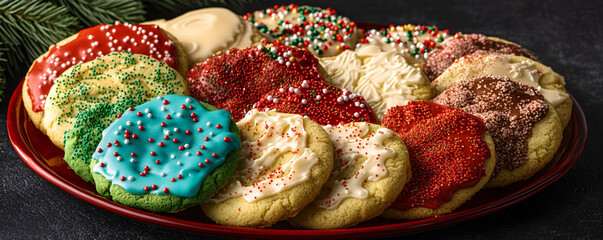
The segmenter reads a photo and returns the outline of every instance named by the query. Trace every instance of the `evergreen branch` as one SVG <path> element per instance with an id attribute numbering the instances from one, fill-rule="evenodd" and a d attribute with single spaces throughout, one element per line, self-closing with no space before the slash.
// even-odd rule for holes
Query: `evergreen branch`
<path id="1" fill-rule="evenodd" d="M 76 17 L 78 17 L 85 27 L 89 27 L 105 23 L 106 24 L 112 24 L 117 20 L 122 22 L 135 23 L 143 21 L 145 13 L 141 0 L 50 0 L 58 5 L 66 6 Z"/>
<path id="2" fill-rule="evenodd" d="M 14 78 L 16 73 L 21 72 L 35 59 L 42 54 L 47 51 L 48 47 L 71 35 L 75 34 L 79 22 L 76 17 L 70 14 L 66 7 L 54 5 L 53 3 L 47 2 L 40 0 L 24 1 L 14 0 L 0 0 L 0 42 L 4 42 L 8 50 L 5 55 L 8 62 L 6 66 L 8 78 Z"/>
<path id="3" fill-rule="evenodd" d="M 240 11 L 243 10 L 244 6 L 250 3 L 257 2 L 260 0 L 142 0 L 146 7 L 148 7 L 150 11 L 160 12 L 163 13 L 180 14 L 187 11 L 194 10 L 199 8 L 208 7 L 226 7 L 236 11 Z"/>

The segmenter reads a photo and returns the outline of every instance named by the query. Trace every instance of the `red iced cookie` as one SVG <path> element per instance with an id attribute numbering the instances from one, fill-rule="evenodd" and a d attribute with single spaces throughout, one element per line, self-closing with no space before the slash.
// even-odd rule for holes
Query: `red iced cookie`
<path id="1" fill-rule="evenodd" d="M 481 179 L 490 177 L 494 164 L 494 159 L 484 138 L 485 128 L 483 121 L 477 117 L 466 113 L 459 109 L 452 108 L 429 102 L 422 101 L 418 102 L 411 102 L 405 106 L 398 106 L 388 109 L 383 119 L 382 125 L 395 131 L 405 143 L 409 151 L 412 171 L 412 178 L 405 186 L 398 198 L 390 207 L 396 211 L 403 211 L 418 207 L 433 209 L 437 215 L 443 213 L 436 210 L 445 203 L 452 202 L 459 202 L 458 206 L 467 200 L 487 182 Z M 473 193 L 458 199 L 453 199 L 453 194 L 459 190 L 473 187 L 477 188 Z M 388 213 L 391 217 L 397 214 Z"/>
<path id="2" fill-rule="evenodd" d="M 314 121 L 322 125 L 355 122 L 366 122 L 375 123 L 373 112 L 360 94 L 352 93 L 345 89 L 341 89 L 329 85 L 321 81 L 308 81 L 304 81 L 282 86 L 282 87 L 269 92 L 262 97 L 253 107 L 262 110 L 274 110 L 281 112 L 298 114 L 307 116 Z"/>
<path id="3" fill-rule="evenodd" d="M 192 96 L 198 100 L 206 102 L 219 108 L 230 111 L 236 121 L 242 119 L 246 112 L 251 109 L 253 104 L 259 100 L 265 94 L 284 85 L 296 83 L 305 80 L 324 81 L 318 70 L 318 60 L 308 51 L 279 44 L 275 42 L 267 47 L 261 46 L 242 49 L 233 49 L 219 53 L 194 66 L 187 74 L 187 78 Z"/>

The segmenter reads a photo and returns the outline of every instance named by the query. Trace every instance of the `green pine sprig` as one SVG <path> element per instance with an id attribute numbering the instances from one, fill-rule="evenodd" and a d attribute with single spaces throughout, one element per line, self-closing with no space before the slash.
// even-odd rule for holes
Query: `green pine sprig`
<path id="1" fill-rule="evenodd" d="M 26 68 L 39 56 L 47 51 L 48 47 L 71 35 L 75 34 L 79 23 L 78 19 L 70 13 L 66 7 L 54 5 L 53 3 L 40 0 L 23 1 L 15 0 L 0 0 L 0 42 L 3 42 L 8 49 L 6 53 L 7 65 L 7 76 L 11 78 L 17 73 Z"/>
<path id="2" fill-rule="evenodd" d="M 249 3 L 258 2 L 258 0 L 142 0 L 146 7 L 148 7 L 150 12 L 170 13 L 175 14 L 179 14 L 188 11 L 193 10 L 204 7 L 215 7 L 213 6 L 227 7 L 233 10 L 238 11 L 243 10 L 244 6 Z"/>
<path id="3" fill-rule="evenodd" d="M 0 42 L 0 100 L 3 98 L 6 84 L 6 80 L 4 66 L 6 63 L 7 62 L 4 56 L 8 50 L 9 49 L 4 46 L 4 43 Z"/>
<path id="4" fill-rule="evenodd" d="M 70 12 L 80 20 L 84 27 L 89 27 L 101 24 L 112 24 L 117 21 L 132 23 L 136 23 L 144 21 L 144 17 L 146 13 L 140 0 L 50 0 L 58 5 L 66 6 Z"/>

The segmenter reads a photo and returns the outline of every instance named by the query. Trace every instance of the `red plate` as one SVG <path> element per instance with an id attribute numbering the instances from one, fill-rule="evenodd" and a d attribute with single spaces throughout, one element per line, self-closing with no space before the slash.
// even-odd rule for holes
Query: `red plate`
<path id="1" fill-rule="evenodd" d="M 128 207 L 105 199 L 96 193 L 92 184 L 84 181 L 69 168 L 63 160 L 63 151 L 54 146 L 47 137 L 34 127 L 24 108 L 21 95 L 22 82 L 12 95 L 9 105 L 7 117 L 7 125 L 9 137 L 16 151 L 30 168 L 53 184 L 73 195 L 95 205 L 110 211 L 135 219 L 167 227 L 199 233 L 233 237 L 254 238 L 308 238 L 312 237 L 331 238 L 350 238 L 408 234 L 442 227 L 486 215 L 513 205 L 542 190 L 566 174 L 577 162 L 585 146 L 587 137 L 587 125 L 583 111 L 573 97 L 572 117 L 565 131 L 562 144 L 554 160 L 532 178 L 501 188 L 482 190 L 469 201 L 451 214 L 417 221 L 400 221 L 378 218 L 370 220 L 348 229 L 326 230 L 301 230 L 283 222 L 266 229 L 248 229 L 216 225 L 203 214 L 199 206 L 174 214 L 157 214 Z M 384 25 L 360 24 L 364 27 L 381 27 Z"/>

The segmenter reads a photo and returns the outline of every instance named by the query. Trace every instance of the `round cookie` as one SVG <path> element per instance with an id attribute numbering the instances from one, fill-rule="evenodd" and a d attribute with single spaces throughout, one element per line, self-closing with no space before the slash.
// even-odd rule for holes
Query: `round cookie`
<path id="1" fill-rule="evenodd" d="M 193 67 L 186 76 L 192 96 L 198 100 L 203 101 L 222 109 L 228 110 L 235 121 L 242 119 L 247 111 L 251 109 L 253 104 L 260 100 L 266 93 L 279 88 L 283 85 L 300 82 L 304 80 L 313 81 L 324 81 L 319 71 L 318 60 L 308 51 L 283 45 L 276 42 L 266 46 L 261 45 L 244 49 L 233 49 L 218 53 Z"/>
<path id="2" fill-rule="evenodd" d="M 294 4 L 275 7 L 244 14 L 243 18 L 249 21 L 262 33 L 275 40 L 277 40 L 284 44 L 307 49 L 315 55 L 321 57 L 335 56 L 348 49 L 353 49 L 358 41 L 362 36 L 362 32 L 357 28 L 356 23 L 346 17 L 336 14 L 335 10 L 330 8 L 324 9 L 308 6 L 298 6 Z"/>
<path id="3" fill-rule="evenodd" d="M 224 51 L 233 48 L 246 48 L 259 43 L 263 38 L 256 28 L 250 23 L 244 20 L 238 15 L 228 9 L 215 7 L 213 8 L 206 8 L 190 11 L 175 18 L 169 20 L 159 19 L 147 22 L 144 24 L 155 24 L 175 35 L 182 44 L 184 49 L 188 55 L 190 62 L 189 67 L 211 56 L 219 51 Z"/>
<path id="4" fill-rule="evenodd" d="M 485 54 L 475 54 L 458 59 L 445 71 L 436 79 L 432 83 L 437 94 L 441 93 L 444 89 L 451 85 L 459 79 L 474 78 L 484 75 L 507 76 L 513 81 L 520 82 L 531 86 L 537 89 L 553 107 L 558 114 L 564 128 L 569 122 L 571 116 L 572 104 L 572 100 L 566 92 L 564 87 L 565 82 L 563 77 L 541 63 L 528 58 L 512 55 L 507 55 L 495 53 L 489 53 Z"/>
<path id="5" fill-rule="evenodd" d="M 430 100 L 433 96 L 433 92 L 429 81 L 422 72 L 420 68 L 408 63 L 401 53 L 393 51 L 385 52 L 354 51 L 348 50 L 335 57 L 320 58 L 321 65 L 325 70 L 327 83 L 342 89 L 347 89 L 353 92 L 361 94 L 374 112 L 379 122 L 380 122 L 387 109 L 399 105 L 405 105 L 408 101 L 423 100 Z"/>
<path id="6" fill-rule="evenodd" d="M 94 153 L 90 165 L 97 192 L 103 196 L 121 204 L 151 211 L 174 212 L 199 204 L 217 192 L 229 179 L 236 168 L 241 144 L 239 132 L 229 113 L 206 104 L 201 104 L 192 98 L 179 95 L 167 95 L 158 97 L 141 105 L 129 108 L 103 131 L 103 136 Z"/>
<path id="7" fill-rule="evenodd" d="M 331 86 L 321 81 L 310 81 L 305 80 L 289 85 L 284 85 L 280 88 L 272 91 L 268 93 L 252 106 L 263 111 L 274 110 L 278 112 L 297 114 L 308 117 L 320 125 L 336 125 L 340 123 L 359 122 L 375 122 L 373 112 L 369 106 L 360 95 Z"/>
<path id="8" fill-rule="evenodd" d="M 428 78 L 432 81 L 445 71 L 449 66 L 453 64 L 455 60 L 468 55 L 479 53 L 496 53 L 509 54 L 527 57 L 536 60 L 538 59 L 533 53 L 517 44 L 506 41 L 496 38 L 492 38 L 479 34 L 467 34 L 463 35 L 457 34 L 455 37 L 442 46 L 436 48 L 430 53 L 430 57 L 425 62 L 423 69 Z"/>
<path id="9" fill-rule="evenodd" d="M 379 30 L 375 29 L 368 30 L 356 46 L 356 52 L 373 52 L 373 53 L 394 51 L 402 54 L 409 63 L 419 66 L 428 58 L 431 51 L 447 42 L 452 36 L 449 30 L 441 30 L 434 26 L 430 26 L 406 24 L 398 26 L 391 25 L 387 28 L 383 28 Z"/>
<path id="10" fill-rule="evenodd" d="M 410 154 L 412 177 L 393 204 L 381 214 L 386 218 L 405 219 L 420 219 L 443 215 L 451 212 L 468 200 L 488 182 L 494 169 L 496 156 L 492 139 L 485 129 L 483 121 L 477 117 L 466 113 L 461 110 L 440 105 L 435 103 L 420 101 L 422 102 L 412 102 L 405 106 L 397 106 L 389 109 L 384 118 L 383 125 L 397 133 L 405 143 Z"/>
<path id="11" fill-rule="evenodd" d="M 237 125 L 241 131 L 242 139 L 241 157 L 236 171 L 228 184 L 213 197 L 207 200 L 202 206 L 204 214 L 219 224 L 241 227 L 257 228 L 268 227 L 279 221 L 295 216 L 302 208 L 314 200 L 329 177 L 333 166 L 333 149 L 328 134 L 316 123 L 299 115 L 286 114 L 274 112 L 260 112 L 253 108 Z"/>
<path id="12" fill-rule="evenodd" d="M 312 229 L 323 229 L 346 228 L 377 216 L 395 200 L 411 176 L 411 170 L 408 151 L 402 141 L 393 131 L 373 124 L 361 122 L 356 122 L 343 125 L 322 127 L 329 133 L 335 152 L 335 158 L 334 169 L 328 181 L 323 188 L 320 195 L 297 215 L 289 220 L 292 224 Z"/>
<path id="13" fill-rule="evenodd" d="M 543 96 L 534 88 L 525 84 L 512 81 L 507 77 L 487 75 L 475 78 L 459 80 L 432 100 L 437 103 L 461 109 L 484 119 L 487 128 L 495 142 L 497 158 L 497 163 L 495 172 L 487 187 L 504 186 L 514 182 L 526 179 L 530 177 L 545 166 L 554 156 L 562 140 L 562 125 L 554 109 L 549 106 Z"/>
<path id="14" fill-rule="evenodd" d="M 166 63 L 171 67 L 178 70 L 182 75 L 188 71 L 188 58 L 178 40 L 168 33 L 154 25 L 141 25 L 116 22 L 114 26 L 103 24 L 81 30 L 76 34 L 50 47 L 48 51 L 36 59 L 25 76 L 22 91 L 24 106 L 35 126 L 44 133 L 44 129 L 40 127 L 44 112 L 44 106 L 49 92 L 59 76 L 73 65 L 84 63 L 111 52 L 124 51 L 147 55 Z"/>
<path id="15" fill-rule="evenodd" d="M 125 52 L 115 52 L 88 62 L 74 65 L 57 78 L 56 82 L 49 92 L 41 125 L 41 129 L 45 132 L 56 146 L 63 149 L 63 140 L 65 131 L 72 128 L 78 114 L 83 111 L 102 103 L 112 103 L 126 99 L 130 99 L 137 103 L 144 102 L 157 96 L 171 94 L 189 95 L 186 81 L 173 69 L 163 62 L 147 56 Z"/>

